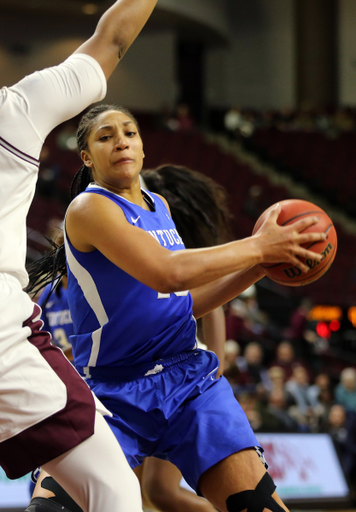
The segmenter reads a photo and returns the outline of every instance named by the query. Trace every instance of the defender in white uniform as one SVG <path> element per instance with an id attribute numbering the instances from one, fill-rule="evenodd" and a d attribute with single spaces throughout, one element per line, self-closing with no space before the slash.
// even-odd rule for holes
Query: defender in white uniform
<path id="1" fill-rule="evenodd" d="M 25 268 L 26 244 L 26 217 L 34 194 L 38 171 L 40 152 L 45 138 L 54 127 L 79 113 L 93 102 L 101 100 L 106 94 L 106 81 L 127 49 L 139 33 L 158 0 L 118 0 L 102 17 L 93 36 L 61 65 L 32 74 L 10 88 L 0 89 L 0 463 L 10 478 L 17 478 L 40 465 L 45 467 L 63 486 L 85 511 L 141 511 L 139 487 L 136 478 L 132 473 L 117 442 L 101 416 L 96 412 L 94 399 L 89 389 L 59 350 L 51 345 L 49 335 L 41 330 L 40 308 L 32 302 L 23 289 L 27 284 L 27 274 Z"/>

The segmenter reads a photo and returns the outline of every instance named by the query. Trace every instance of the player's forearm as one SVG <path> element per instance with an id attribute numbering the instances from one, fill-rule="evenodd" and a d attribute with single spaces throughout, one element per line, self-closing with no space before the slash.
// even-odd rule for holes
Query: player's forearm
<path id="1" fill-rule="evenodd" d="M 170 253 L 165 259 L 164 263 L 156 260 L 155 263 L 162 273 L 171 278 L 169 285 L 173 288 L 170 292 L 185 290 L 191 290 L 208 284 L 262 262 L 262 252 L 256 240 L 252 237 L 218 246 L 201 249 L 192 249 Z M 212 307 L 205 312 L 210 311 L 215 308 Z"/>
<path id="2" fill-rule="evenodd" d="M 193 298 L 193 313 L 196 318 L 199 318 L 205 315 L 211 311 L 233 299 L 264 276 L 263 270 L 259 265 L 257 265 L 238 272 L 203 286 L 190 290 Z"/>

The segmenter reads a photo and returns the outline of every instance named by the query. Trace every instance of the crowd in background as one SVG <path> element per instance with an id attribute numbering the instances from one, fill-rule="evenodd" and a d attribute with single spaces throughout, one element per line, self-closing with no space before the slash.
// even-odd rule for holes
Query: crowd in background
<path id="1" fill-rule="evenodd" d="M 317 348 L 320 338 L 311 327 L 308 316 L 311 305 L 306 298 L 292 313 L 288 328 L 270 330 L 271 325 L 265 313 L 259 309 L 256 297 L 256 288 L 253 287 L 226 306 L 227 341 L 225 347 L 225 362 L 224 375 L 230 383 L 236 397 L 247 416 L 254 432 L 299 433 L 328 433 L 332 437 L 346 475 L 351 484 L 356 480 L 356 367 L 343 362 L 342 371 L 330 371 L 330 367 Z M 339 367 L 335 359 L 335 369 Z"/>
<path id="2" fill-rule="evenodd" d="M 356 131 L 356 111 L 350 107 L 342 107 L 334 109 L 324 107 L 316 108 L 312 108 L 306 104 L 298 109 L 294 109 L 286 107 L 279 110 L 265 109 L 258 110 L 250 109 L 244 109 L 234 106 L 226 110 L 223 117 L 224 128 L 231 138 L 250 137 L 257 128 L 275 128 L 282 131 L 295 131 L 318 132 L 322 133 L 331 138 L 338 136 L 340 133 Z"/>

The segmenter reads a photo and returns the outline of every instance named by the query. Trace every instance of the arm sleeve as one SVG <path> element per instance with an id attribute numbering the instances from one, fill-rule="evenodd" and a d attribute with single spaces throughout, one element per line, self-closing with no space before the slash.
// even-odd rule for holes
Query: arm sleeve
<path id="1" fill-rule="evenodd" d="M 16 111 L 18 115 L 13 119 L 18 126 L 22 115 L 24 123 L 33 129 L 33 134 L 28 128 L 25 135 L 31 139 L 23 142 L 21 149 L 32 156 L 37 157 L 33 152 L 37 152 L 46 137 L 56 126 L 80 113 L 91 104 L 101 100 L 106 95 L 106 81 L 105 76 L 98 62 L 87 54 L 73 54 L 60 65 L 42 70 L 29 75 L 10 88 L 11 94 L 16 96 Z M 40 144 L 35 143 L 35 137 Z"/>

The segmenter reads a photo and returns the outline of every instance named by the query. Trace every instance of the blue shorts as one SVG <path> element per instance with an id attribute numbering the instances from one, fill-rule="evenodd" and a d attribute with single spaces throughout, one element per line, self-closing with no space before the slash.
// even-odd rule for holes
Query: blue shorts
<path id="1" fill-rule="evenodd" d="M 224 377 L 215 378 L 219 363 L 216 355 L 212 352 L 197 349 L 178 354 L 174 357 L 135 367 L 125 368 L 119 380 L 117 376 L 121 371 L 120 367 L 113 370 L 102 368 L 100 378 L 93 376 L 87 382 L 96 395 L 113 414 L 112 418 L 106 416 L 107 421 L 112 429 L 132 467 L 140 465 L 146 456 L 154 456 L 171 462 L 178 467 L 189 485 L 198 492 L 198 479 L 207 469 L 228 456 L 243 449 L 260 446 L 243 411 L 234 396 L 230 385 Z"/>

